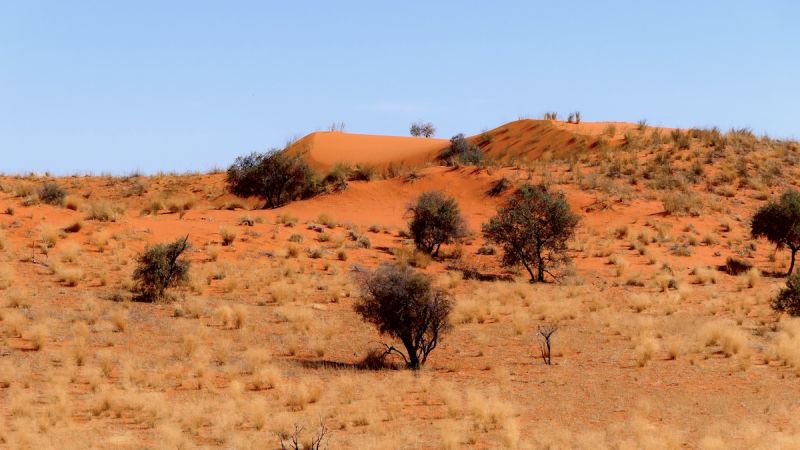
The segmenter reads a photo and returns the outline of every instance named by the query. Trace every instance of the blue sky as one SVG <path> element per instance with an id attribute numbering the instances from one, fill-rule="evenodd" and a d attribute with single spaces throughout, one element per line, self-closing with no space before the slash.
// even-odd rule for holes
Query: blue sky
<path id="1" fill-rule="evenodd" d="M 435 123 L 442 138 L 461 132 L 473 134 L 523 116 L 538 116 L 545 111 L 581 111 L 585 121 L 647 119 L 649 123 L 685 127 L 696 126 L 745 127 L 777 137 L 800 138 L 800 5 L 792 1 L 673 2 L 484 2 L 136 1 L 0 1 L 0 172 L 111 173 L 202 170 L 227 166 L 236 155 L 283 145 L 290 138 L 343 121 L 349 132 L 407 134 L 409 123 L 420 118 Z"/>

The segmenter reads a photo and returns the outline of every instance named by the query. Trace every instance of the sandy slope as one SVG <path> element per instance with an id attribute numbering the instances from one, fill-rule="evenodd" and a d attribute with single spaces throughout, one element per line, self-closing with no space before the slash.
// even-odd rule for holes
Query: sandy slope
<path id="1" fill-rule="evenodd" d="M 443 139 L 355 134 L 340 132 L 314 132 L 299 140 L 292 148 L 296 151 L 305 151 L 307 159 L 314 169 L 327 170 L 339 163 L 371 165 L 382 169 L 392 163 L 405 164 L 411 166 L 419 166 L 432 159 L 443 149 L 447 147 L 449 140 Z"/>
<path id="2" fill-rule="evenodd" d="M 563 157 L 603 145 L 616 146 L 623 144 L 625 132 L 637 129 L 637 124 L 622 122 L 585 122 L 577 124 L 547 120 L 524 119 L 507 123 L 488 131 L 467 138 L 478 145 L 489 157 L 506 162 L 521 161 L 531 161 L 544 157 Z M 383 170 L 391 164 L 413 167 L 422 167 L 435 161 L 439 153 L 449 145 L 449 139 L 423 138 L 396 136 L 357 134 L 341 132 L 314 132 L 297 141 L 291 148 L 294 152 L 303 152 L 314 169 L 325 171 L 340 163 L 355 165 L 364 164 Z"/>

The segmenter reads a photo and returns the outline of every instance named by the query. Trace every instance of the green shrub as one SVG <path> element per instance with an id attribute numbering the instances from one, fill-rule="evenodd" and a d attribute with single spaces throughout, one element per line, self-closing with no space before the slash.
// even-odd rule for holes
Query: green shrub
<path id="1" fill-rule="evenodd" d="M 800 248 L 800 191 L 790 190 L 783 194 L 778 202 L 771 202 L 759 209 L 753 217 L 751 225 L 751 234 L 753 238 L 765 237 L 772 243 L 779 247 L 788 246 L 791 252 L 791 263 L 787 273 L 792 274 L 795 263 L 795 257 Z"/>
<path id="2" fill-rule="evenodd" d="M 47 182 L 38 190 L 38 196 L 41 201 L 47 204 L 59 206 L 63 205 L 66 194 L 64 190 L 56 183 L 51 182 Z"/>
<path id="3" fill-rule="evenodd" d="M 454 165 L 457 163 L 469 165 L 479 165 L 484 161 L 485 156 L 478 146 L 466 140 L 463 134 L 459 134 L 450 139 L 451 145 L 440 155 L 440 159 L 444 161 L 449 165 Z"/>
<path id="4" fill-rule="evenodd" d="M 276 208 L 299 197 L 307 194 L 316 189 L 315 176 L 301 155 L 289 155 L 286 151 L 272 150 L 263 154 L 255 153 L 237 158 L 227 171 L 226 182 L 229 190 L 235 195 L 242 197 L 257 197 L 266 201 L 264 208 Z"/>
<path id="5" fill-rule="evenodd" d="M 574 234 L 579 218 L 571 210 L 563 193 L 557 192 L 549 192 L 545 186 L 524 184 L 497 211 L 497 215 L 483 226 L 483 234 L 488 241 L 502 245 L 504 252 L 502 262 L 505 267 L 514 267 L 521 263 L 528 272 L 532 281 L 544 281 L 545 274 L 551 268 L 568 261 L 567 251 L 567 242 Z"/>
<path id="6" fill-rule="evenodd" d="M 154 301 L 164 298 L 165 292 L 168 288 L 187 282 L 190 263 L 187 259 L 180 258 L 189 247 L 187 236 L 172 243 L 155 245 L 147 248 L 137 259 L 137 266 L 133 274 L 133 279 L 136 285 L 135 289 L 138 294 L 138 299 L 144 301 Z"/>
<path id="7" fill-rule="evenodd" d="M 455 241 L 466 235 L 466 223 L 460 212 L 459 206 L 455 199 L 437 191 L 423 192 L 415 203 L 408 208 L 411 218 L 409 225 L 410 232 L 418 249 L 433 255 L 437 255 L 442 244 L 447 244 Z"/>
<path id="8" fill-rule="evenodd" d="M 355 306 L 355 311 L 366 321 L 375 325 L 381 335 L 386 335 L 401 342 L 405 351 L 390 345 L 386 345 L 386 354 L 395 354 L 402 357 L 409 369 L 418 370 L 423 366 L 443 335 L 451 329 L 448 318 L 452 308 L 452 301 L 445 291 L 433 288 L 430 276 L 414 271 L 407 266 L 401 266 L 394 264 L 384 264 L 367 276 L 361 283 L 362 296 Z"/>
<path id="9" fill-rule="evenodd" d="M 777 296 L 772 302 L 772 307 L 777 311 L 786 312 L 793 316 L 800 316 L 800 271 L 789 276 L 786 287 L 782 289 Z"/>

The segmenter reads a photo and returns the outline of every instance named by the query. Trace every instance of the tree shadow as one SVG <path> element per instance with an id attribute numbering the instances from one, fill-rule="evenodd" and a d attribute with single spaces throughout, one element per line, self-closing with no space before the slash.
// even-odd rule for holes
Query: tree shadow
<path id="1" fill-rule="evenodd" d="M 298 364 L 305 369 L 325 369 L 346 370 L 366 371 L 399 370 L 405 366 L 392 360 L 384 351 L 377 349 L 371 349 L 360 361 L 354 362 L 346 362 L 323 359 L 311 360 L 294 360 Z"/>

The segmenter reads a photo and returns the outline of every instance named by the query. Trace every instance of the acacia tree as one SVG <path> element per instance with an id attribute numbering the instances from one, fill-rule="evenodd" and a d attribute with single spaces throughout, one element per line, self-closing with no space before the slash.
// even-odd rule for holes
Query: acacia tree
<path id="1" fill-rule="evenodd" d="M 133 279 L 136 284 L 136 290 L 139 294 L 139 299 L 145 301 L 153 301 L 163 298 L 167 288 L 172 287 L 187 281 L 190 262 L 180 257 L 189 247 L 188 236 L 170 243 L 160 244 L 146 248 L 137 260 L 137 266 L 133 274 Z"/>
<path id="2" fill-rule="evenodd" d="M 504 250 L 502 262 L 505 267 L 513 267 L 522 264 L 531 276 L 531 282 L 544 282 L 545 273 L 550 273 L 549 269 L 569 260 L 566 254 L 567 242 L 574 234 L 579 218 L 571 210 L 562 192 L 549 192 L 545 186 L 525 184 L 516 191 L 497 211 L 497 215 L 483 226 L 483 234 L 486 239 L 502 246 Z"/>
<path id="3" fill-rule="evenodd" d="M 434 256 L 438 255 L 441 245 L 450 243 L 466 235 L 466 223 L 460 212 L 458 204 L 454 198 L 450 197 L 439 191 L 429 191 L 421 194 L 415 203 L 407 207 L 411 217 L 409 224 L 409 230 L 418 249 Z"/>
<path id="4" fill-rule="evenodd" d="M 436 130 L 431 122 L 416 122 L 411 125 L 410 129 L 410 133 L 412 136 L 429 138 L 433 136 Z"/>
<path id="5" fill-rule="evenodd" d="M 783 194 L 777 202 L 770 202 L 758 210 L 752 219 L 751 228 L 751 234 L 753 238 L 765 237 L 779 248 L 785 246 L 789 247 L 791 254 L 790 266 L 787 272 L 787 276 L 792 274 L 795 263 L 795 258 L 800 246 L 800 192 L 789 190 Z"/>
<path id="6" fill-rule="evenodd" d="M 430 276 L 417 272 L 405 265 L 383 264 L 365 277 L 361 283 L 362 296 L 355 306 L 355 311 L 366 321 L 375 325 L 380 333 L 399 340 L 403 345 L 405 352 L 386 343 L 386 355 L 394 353 L 402 357 L 409 369 L 418 370 L 425 364 L 429 355 L 437 346 L 441 338 L 450 328 L 448 317 L 452 308 L 452 302 L 446 292 L 432 287 Z"/>
<path id="7" fill-rule="evenodd" d="M 301 155 L 288 155 L 286 150 L 274 150 L 264 153 L 252 153 L 248 155 L 238 157 L 233 164 L 228 168 L 226 181 L 229 189 L 234 195 L 245 197 L 257 197 L 266 201 L 264 208 L 274 208 L 278 207 L 302 194 L 311 181 L 312 173 L 308 165 Z"/>

